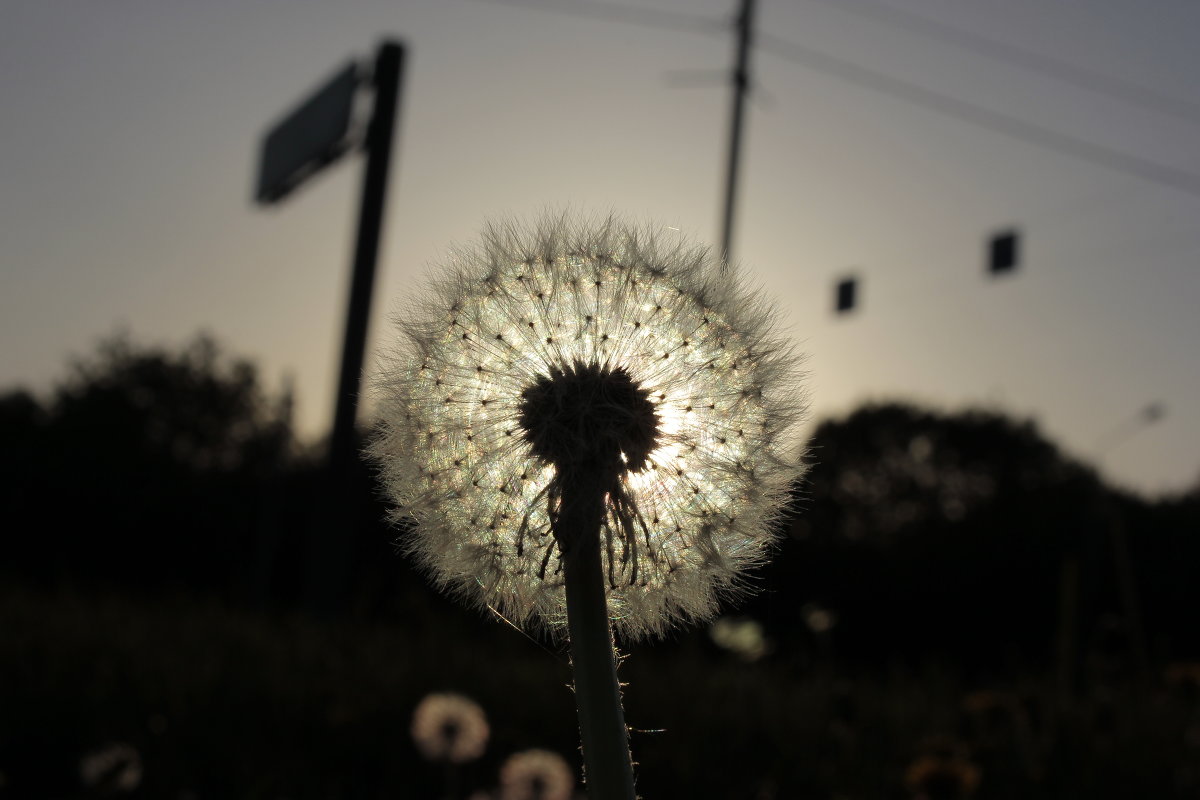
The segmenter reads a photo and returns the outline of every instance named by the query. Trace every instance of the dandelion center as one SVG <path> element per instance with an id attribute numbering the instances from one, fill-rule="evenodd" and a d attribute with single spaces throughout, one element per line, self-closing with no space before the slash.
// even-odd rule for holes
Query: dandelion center
<path id="1" fill-rule="evenodd" d="M 624 472 L 640 472 L 645 468 L 659 438 L 659 419 L 648 391 L 637 384 L 624 368 L 576 362 L 563 368 L 552 367 L 547 374 L 538 375 L 532 384 L 523 390 L 518 410 L 518 420 L 534 456 L 564 472 L 575 470 L 587 470 L 614 477 Z"/>

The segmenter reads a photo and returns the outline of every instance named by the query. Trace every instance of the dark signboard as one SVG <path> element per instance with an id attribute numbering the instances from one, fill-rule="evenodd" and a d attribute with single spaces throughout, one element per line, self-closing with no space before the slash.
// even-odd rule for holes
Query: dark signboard
<path id="1" fill-rule="evenodd" d="M 262 204 L 276 203 L 309 176 L 338 157 L 348 148 L 355 93 L 359 83 L 358 66 L 350 63 L 269 131 L 263 142 L 255 199 Z"/>

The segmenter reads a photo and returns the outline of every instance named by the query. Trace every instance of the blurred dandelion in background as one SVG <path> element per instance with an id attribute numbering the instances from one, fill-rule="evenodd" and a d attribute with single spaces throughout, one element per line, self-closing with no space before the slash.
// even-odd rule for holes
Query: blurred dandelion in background
<path id="1" fill-rule="evenodd" d="M 980 783 L 980 769 L 970 760 L 968 748 L 961 743 L 941 737 L 937 737 L 922 744 L 921 748 L 924 752 L 911 763 L 905 773 L 904 782 L 913 800 L 965 800 L 974 794 Z"/>
<path id="2" fill-rule="evenodd" d="M 771 652 L 771 644 L 765 635 L 761 624 L 755 620 L 727 617 L 722 617 L 714 622 L 709 631 L 710 637 L 718 646 L 749 662 L 756 661 Z"/>
<path id="3" fill-rule="evenodd" d="M 114 742 L 87 753 L 80 761 L 80 778 L 84 787 L 94 792 L 105 794 L 114 794 L 132 792 L 140 785 L 143 775 L 143 769 L 140 755 L 136 749 L 129 744 Z"/>
<path id="4" fill-rule="evenodd" d="M 531 749 L 511 755 L 503 764 L 500 771 L 500 800 L 569 800 L 575 787 L 571 769 L 565 760 L 556 753 L 542 749 Z"/>
<path id="5" fill-rule="evenodd" d="M 829 633 L 835 626 L 837 622 L 837 616 L 836 612 L 815 603 L 807 603 L 801 609 L 801 614 L 807 627 L 815 634 L 820 635 Z"/>
<path id="6" fill-rule="evenodd" d="M 427 760 L 459 764 L 466 763 L 479 758 L 483 754 L 489 738 L 490 730 L 485 713 L 479 705 L 463 695 L 452 693 L 434 693 L 423 698 L 414 711 L 411 729 L 412 737 L 419 751 Z"/>
<path id="7" fill-rule="evenodd" d="M 793 349 L 772 329 L 772 308 L 742 286 L 734 270 L 725 271 L 707 249 L 609 218 L 592 224 L 554 215 L 527 229 L 514 224 L 489 226 L 480 245 L 459 251 L 444 267 L 432 292 L 397 318 L 405 342 L 388 358 L 375 386 L 380 399 L 381 433 L 371 449 L 395 505 L 394 520 L 416 523 L 405 545 L 444 589 L 492 608 L 518 624 L 562 630 L 566 613 L 562 556 L 552 529 L 569 467 L 585 462 L 601 473 L 607 498 L 600 543 L 609 614 L 617 631 L 631 638 L 662 632 L 677 620 L 711 618 L 720 598 L 745 589 L 738 574 L 765 559 L 782 501 L 802 470 L 794 428 L 804 409 Z"/>

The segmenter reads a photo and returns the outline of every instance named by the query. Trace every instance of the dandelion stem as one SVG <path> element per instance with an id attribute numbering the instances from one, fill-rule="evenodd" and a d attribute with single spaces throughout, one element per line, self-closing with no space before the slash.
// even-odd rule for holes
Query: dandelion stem
<path id="1" fill-rule="evenodd" d="M 564 575 L 571 657 L 585 766 L 585 780 L 590 800 L 635 800 L 633 770 L 616 671 L 616 656 L 611 631 L 600 551 L 600 530 L 605 512 L 605 495 L 602 481 L 583 479 L 568 482 L 564 489 L 555 534 L 563 551 Z"/>

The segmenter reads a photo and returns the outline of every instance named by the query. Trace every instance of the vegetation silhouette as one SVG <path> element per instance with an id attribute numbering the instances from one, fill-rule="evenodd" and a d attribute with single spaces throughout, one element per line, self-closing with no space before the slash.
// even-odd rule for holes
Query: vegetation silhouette
<path id="1" fill-rule="evenodd" d="M 820 424 L 810 443 L 815 466 L 800 499 L 789 539 L 763 576 L 769 588 L 760 605 L 774 628 L 804 628 L 800 610 L 809 601 L 838 610 L 836 645 L 845 655 L 866 658 L 943 656 L 977 668 L 1008 660 L 1043 661 L 1049 656 L 1058 621 L 1055 616 L 1062 559 L 1071 548 L 1084 547 L 1099 566 L 1107 491 L 1092 469 L 1066 457 L 1028 422 L 1017 422 L 991 411 L 940 413 L 901 403 L 865 406 L 843 419 Z"/>
<path id="2" fill-rule="evenodd" d="M 146 797 L 192 791 L 201 796 L 432 796 L 440 783 L 398 725 L 430 691 L 462 691 L 478 699 L 493 722 L 493 742 L 463 789 L 492 789 L 504 756 L 533 746 L 575 753 L 570 693 L 544 691 L 567 683 L 565 656 L 490 617 L 461 609 L 435 593 L 396 551 L 369 466 L 357 463 L 337 525 L 349 544 L 350 566 L 340 616 L 319 620 L 304 613 L 302 543 L 325 473 L 321 444 L 299 445 L 290 431 L 286 397 L 266 391 L 256 368 L 201 335 L 177 349 L 146 346 L 116 335 L 73 364 L 65 380 L 44 398 L 16 388 L 0 396 L 0 493 L 7 515 L 6 554 L 0 565 L 0 767 L 7 796 L 82 796 L 77 760 L 110 742 L 126 742 L 140 754 Z M 1200 603 L 1200 489 L 1155 501 L 1116 490 L 1025 422 L 991 411 L 946 412 L 887 402 L 818 425 L 812 440 L 812 465 L 773 561 L 753 578 L 760 593 L 731 613 L 757 624 L 766 642 L 751 663 L 721 648 L 703 631 L 680 633 L 667 645 L 629 647 L 627 674 L 643 792 L 653 797 L 909 796 L 919 777 L 953 762 L 977 797 L 1189 797 L 1200 785 L 1200 666 L 1200 633 L 1192 618 Z"/>
<path id="3" fill-rule="evenodd" d="M 1107 487 L 1091 467 L 1065 455 L 1029 421 L 1015 421 L 995 411 L 938 412 L 902 403 L 873 404 L 819 426 L 810 442 L 816 465 L 802 494 L 789 541 L 767 571 L 765 580 L 785 601 L 766 605 L 798 611 L 797 601 L 816 600 L 839 611 L 839 648 L 864 657 L 939 655 L 980 670 L 1000 663 L 1044 666 L 1052 654 L 1062 620 L 1056 617 L 1064 559 L 1079 558 L 1082 574 L 1078 625 L 1089 636 L 1102 619 L 1130 613 L 1120 592 L 1114 527 L 1133 532 L 1129 555 L 1160 657 L 1195 655 L 1200 644 L 1187 620 L 1188 609 L 1200 607 L 1200 586 L 1183 578 L 1180 564 L 1200 563 L 1200 537 L 1183 521 L 1195 510 L 1197 493 L 1153 502 Z M 785 594 L 793 588 L 800 594 L 794 601 Z"/>
<path id="4" fill-rule="evenodd" d="M 22 535 L 12 537 L 16 550 L 8 564 L 42 580 L 95 582 L 119 587 L 228 591 L 245 563 L 259 483 L 287 446 L 252 363 L 223 356 L 213 339 L 200 335 L 177 351 L 135 345 L 126 334 L 105 339 L 92 355 L 75 361 L 68 377 L 43 404 L 20 390 L 0 399 L 0 433 L 11 446 L 3 463 L 5 504 Z"/>

